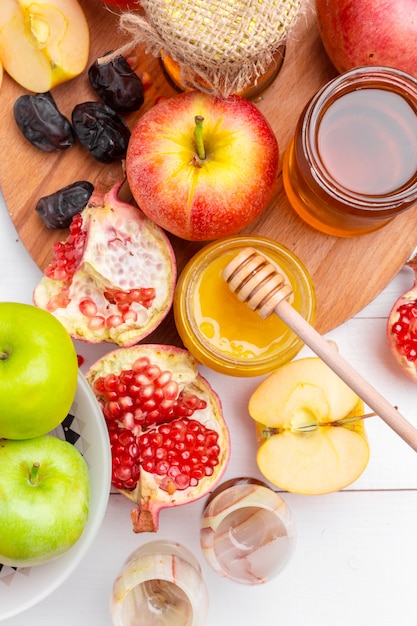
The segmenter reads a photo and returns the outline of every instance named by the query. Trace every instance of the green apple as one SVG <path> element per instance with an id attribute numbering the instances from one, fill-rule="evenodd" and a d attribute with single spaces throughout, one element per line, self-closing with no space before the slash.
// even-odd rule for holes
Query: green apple
<path id="1" fill-rule="evenodd" d="M 78 376 L 78 362 L 75 347 L 68 333 L 60 322 L 50 313 L 28 304 L 9 302 L 0 302 L 0 438 L 13 439 L 27 439 L 45 434 L 58 426 L 68 414 L 75 396 Z"/>
<path id="2" fill-rule="evenodd" d="M 17 441 L 0 439 L 0 563 L 15 567 L 30 567 L 50 561 L 67 551 L 80 538 L 88 518 L 90 499 L 90 483 L 88 467 L 83 457 L 77 449 L 69 443 L 51 435 L 45 435 L 31 439 Z"/>

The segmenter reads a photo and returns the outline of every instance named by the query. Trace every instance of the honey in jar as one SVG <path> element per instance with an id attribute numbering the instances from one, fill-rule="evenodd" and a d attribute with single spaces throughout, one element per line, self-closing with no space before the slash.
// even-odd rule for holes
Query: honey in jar
<path id="1" fill-rule="evenodd" d="M 315 318 L 315 292 L 309 274 L 300 260 L 284 247 L 272 240 L 256 236 L 236 236 L 208 244 L 191 259 L 182 272 L 178 280 L 174 300 L 174 316 L 178 332 L 186 348 L 203 364 L 221 373 L 236 376 L 256 376 L 269 372 L 291 359 L 302 349 L 303 342 L 278 316 L 272 315 L 264 320 L 255 312 L 250 310 L 246 303 L 241 302 L 231 291 L 221 272 L 241 250 L 249 246 L 253 247 L 274 264 L 291 285 L 293 290 L 291 305 L 312 324 Z"/>
<path id="2" fill-rule="evenodd" d="M 320 90 L 307 105 L 299 119 L 294 137 L 284 156 L 283 175 L 285 191 L 292 206 L 302 219 L 315 228 L 330 235 L 348 237 L 364 234 L 382 227 L 397 215 L 417 204 L 417 79 L 395 69 L 377 67 L 352 69 L 331 81 Z"/>

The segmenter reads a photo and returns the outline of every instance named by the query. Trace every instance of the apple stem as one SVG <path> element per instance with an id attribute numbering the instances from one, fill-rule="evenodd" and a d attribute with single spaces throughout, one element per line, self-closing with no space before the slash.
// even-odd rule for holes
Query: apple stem
<path id="1" fill-rule="evenodd" d="M 34 462 L 30 472 L 29 480 L 30 484 L 34 485 L 35 487 L 38 483 L 38 475 L 40 466 L 39 462 Z"/>
<path id="2" fill-rule="evenodd" d="M 356 422 L 368 418 L 377 416 L 376 412 L 372 412 L 362 415 L 345 417 L 331 422 L 313 422 L 300 425 L 291 428 L 292 432 L 310 432 L 316 430 L 320 427 L 330 426 L 333 427 L 343 426 L 347 424 Z M 282 433 L 285 429 L 281 428 L 267 427 L 260 434 L 260 439 Z"/>
<path id="3" fill-rule="evenodd" d="M 9 357 L 8 353 L 4 351 L 0 351 L 0 360 L 4 360 L 4 361 L 8 359 Z"/>
<path id="4" fill-rule="evenodd" d="M 332 426 L 342 426 L 345 424 L 350 423 L 371 417 L 375 417 L 377 413 L 373 412 L 369 412 L 371 413 L 363 414 L 365 415 L 354 416 L 342 418 L 331 423 Z M 324 424 L 319 424 L 322 425 L 326 425 Z"/>
<path id="5" fill-rule="evenodd" d="M 204 117 L 199 115 L 195 115 L 195 122 L 194 137 L 196 142 L 198 162 L 205 160 L 206 154 L 204 143 L 202 135 Z"/>

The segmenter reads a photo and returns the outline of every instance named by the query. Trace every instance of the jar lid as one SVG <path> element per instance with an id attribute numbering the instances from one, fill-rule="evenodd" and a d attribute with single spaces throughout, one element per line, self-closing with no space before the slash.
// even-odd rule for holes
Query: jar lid
<path id="1" fill-rule="evenodd" d="M 232 93 L 240 92 L 266 71 L 278 49 L 284 45 L 290 27 L 299 11 L 301 4 L 299 0 L 209 0 L 141 0 L 144 16 L 134 13 L 121 14 L 120 27 L 132 36 L 131 45 L 146 44 L 148 50 L 156 56 L 168 55 L 180 66 L 182 82 L 201 90 L 205 86 L 209 92 L 226 97 Z"/>

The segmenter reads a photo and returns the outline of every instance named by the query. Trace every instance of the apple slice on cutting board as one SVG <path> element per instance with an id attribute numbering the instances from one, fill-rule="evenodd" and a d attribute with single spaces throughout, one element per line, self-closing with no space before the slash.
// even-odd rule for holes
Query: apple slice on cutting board
<path id="1" fill-rule="evenodd" d="M 30 91 L 43 93 L 64 82 L 79 75 L 86 67 L 89 51 L 89 30 L 86 18 L 77 0 L 14 0 L 1 0 L 0 21 L 0 60 L 5 71 L 19 84 Z"/>
<path id="2" fill-rule="evenodd" d="M 276 370 L 260 383 L 249 400 L 249 413 L 256 422 L 259 447 L 257 453 L 257 464 L 262 474 L 273 484 L 286 491 L 309 495 L 316 495 L 338 491 L 355 481 L 365 469 L 369 459 L 369 447 L 363 422 L 360 418 L 363 414 L 364 403 L 318 356 L 293 361 Z"/>

